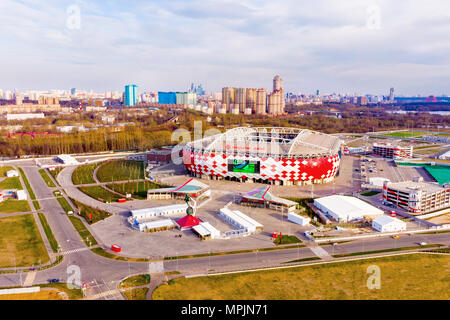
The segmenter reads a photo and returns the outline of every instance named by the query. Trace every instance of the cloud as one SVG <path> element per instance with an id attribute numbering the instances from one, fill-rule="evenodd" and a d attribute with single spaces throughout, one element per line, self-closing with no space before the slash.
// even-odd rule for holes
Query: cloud
<path id="1" fill-rule="evenodd" d="M 135 82 L 141 89 L 168 90 L 185 90 L 191 81 L 204 84 L 208 91 L 217 91 L 228 85 L 271 88 L 271 78 L 276 74 L 282 75 L 287 90 L 295 92 L 312 92 L 317 88 L 324 92 L 386 93 L 390 86 L 396 86 L 396 92 L 407 94 L 440 94 L 447 91 L 450 78 L 450 58 L 448 54 L 450 46 L 450 2 L 443 0 L 420 1 L 356 0 L 347 1 L 329 0 L 308 1 L 288 0 L 197 0 L 129 1 L 125 2 L 107 1 L 90 2 L 82 0 L 55 2 L 1 0 L 0 5 L 0 36 L 3 44 L 0 56 L 4 62 L 0 84 L 2 88 L 44 89 L 48 88 L 75 87 L 98 90 L 122 90 L 124 83 Z M 67 7 L 77 4 L 81 10 L 81 29 L 72 31 L 66 27 Z M 380 29 L 371 29 L 366 26 L 370 15 L 367 8 L 376 5 L 380 13 Z"/>

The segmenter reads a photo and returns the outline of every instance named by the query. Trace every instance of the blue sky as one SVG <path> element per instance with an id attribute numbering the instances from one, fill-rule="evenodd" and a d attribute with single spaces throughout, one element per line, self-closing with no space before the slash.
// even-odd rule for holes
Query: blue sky
<path id="1" fill-rule="evenodd" d="M 263 87 L 270 88 L 273 76 L 278 73 L 284 80 L 285 89 L 294 92 L 312 93 L 317 89 L 324 92 L 388 94 L 390 86 L 394 86 L 398 94 L 450 94 L 450 1 L 446 0 L 345 0 L 321 0 L 311 1 L 289 0 L 188 0 L 142 1 L 75 1 L 1 0 L 0 5 L 0 57 L 2 62 L 0 89 L 64 89 L 73 87 L 98 91 L 122 90 L 126 83 L 136 83 L 140 89 L 167 90 L 186 90 L 190 82 L 201 83 L 207 91 L 220 91 L 223 86 Z M 68 28 L 68 8 L 74 5 L 80 9 L 80 28 Z"/>

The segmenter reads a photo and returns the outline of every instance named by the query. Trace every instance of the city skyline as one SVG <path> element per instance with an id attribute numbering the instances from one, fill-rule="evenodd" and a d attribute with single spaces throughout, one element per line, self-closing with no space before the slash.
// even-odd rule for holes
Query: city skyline
<path id="1" fill-rule="evenodd" d="M 66 1 L 44 4 L 33 1 L 19 1 L 4 0 L 0 5 L 0 34 L 7 49 L 1 52 L 3 65 L 0 87 L 5 89 L 32 90 L 44 90 L 50 88 L 91 88 L 97 92 L 122 90 L 124 83 L 137 83 L 140 87 L 164 91 L 186 90 L 191 82 L 202 83 L 208 92 L 218 92 L 225 86 L 271 88 L 266 80 L 276 74 L 283 75 L 286 92 L 319 92 L 389 94 L 389 87 L 395 87 L 397 95 L 441 95 L 450 93 L 446 84 L 450 82 L 450 63 L 447 53 L 450 42 L 447 36 L 450 26 L 445 12 L 450 12 L 450 4 L 443 1 L 432 1 L 426 4 L 413 0 L 396 3 L 364 1 L 324 1 L 313 3 L 294 1 L 271 2 L 267 1 L 152 1 L 148 3 L 133 1 L 126 5 L 100 1 L 94 4 L 83 1 Z M 79 26 L 75 17 L 79 9 Z"/>

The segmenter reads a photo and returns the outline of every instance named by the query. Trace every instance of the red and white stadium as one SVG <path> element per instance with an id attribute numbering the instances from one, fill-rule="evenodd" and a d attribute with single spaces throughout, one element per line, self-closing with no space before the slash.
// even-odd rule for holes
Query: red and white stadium
<path id="1" fill-rule="evenodd" d="M 340 163 L 340 150 L 341 140 L 337 137 L 305 129 L 291 128 L 271 128 L 261 127 L 257 128 L 239 127 L 225 132 L 188 143 L 183 149 L 183 163 L 185 167 L 193 176 L 209 179 L 223 179 L 239 181 L 289 185 L 296 184 L 326 183 L 332 181 L 338 172 Z"/>

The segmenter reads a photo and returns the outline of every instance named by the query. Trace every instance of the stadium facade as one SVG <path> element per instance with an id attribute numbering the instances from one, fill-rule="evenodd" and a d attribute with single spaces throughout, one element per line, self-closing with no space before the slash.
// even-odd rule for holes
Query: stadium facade
<path id="1" fill-rule="evenodd" d="M 225 132 L 188 143 L 183 149 L 183 163 L 187 171 L 196 177 L 216 180 L 223 179 L 246 182 L 255 182 L 288 185 L 299 184 L 324 183 L 332 181 L 338 173 L 341 155 L 340 150 L 341 140 L 337 137 L 305 129 L 293 128 L 270 128 L 262 127 L 258 128 L 238 127 Z"/>

